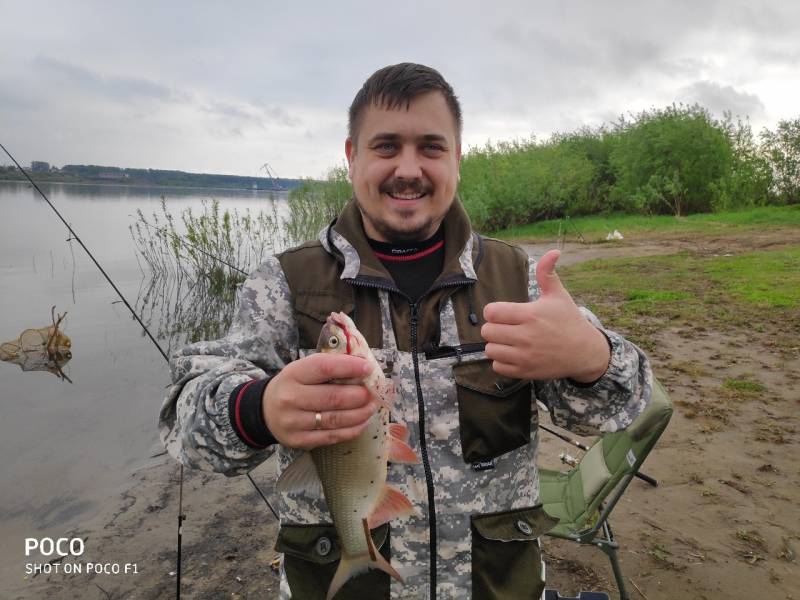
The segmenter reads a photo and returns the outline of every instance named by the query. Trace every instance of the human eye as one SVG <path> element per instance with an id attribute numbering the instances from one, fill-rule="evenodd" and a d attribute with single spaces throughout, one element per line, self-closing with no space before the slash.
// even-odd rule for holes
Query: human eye
<path id="1" fill-rule="evenodd" d="M 423 151 L 428 154 L 435 155 L 440 154 L 446 150 L 443 145 L 439 143 L 433 142 L 426 142 L 423 146 Z"/>
<path id="2" fill-rule="evenodd" d="M 396 143 L 388 141 L 378 142 L 380 143 L 375 144 L 374 148 L 378 153 L 385 154 L 390 154 L 396 151 Z"/>

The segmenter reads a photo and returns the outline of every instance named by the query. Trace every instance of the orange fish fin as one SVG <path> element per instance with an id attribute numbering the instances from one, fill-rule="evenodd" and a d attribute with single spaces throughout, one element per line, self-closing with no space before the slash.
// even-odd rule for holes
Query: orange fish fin
<path id="1" fill-rule="evenodd" d="M 310 452 L 305 452 L 295 460 L 283 471 L 276 484 L 277 488 L 280 492 L 298 492 L 303 491 L 316 496 L 323 496 L 322 485 L 318 475 Z"/>
<path id="2" fill-rule="evenodd" d="M 382 489 L 377 501 L 375 508 L 368 518 L 369 529 L 373 529 L 383 524 L 388 522 L 392 519 L 409 515 L 413 512 L 413 506 L 406 496 L 401 492 L 395 488 L 386 484 Z"/>
<path id="3" fill-rule="evenodd" d="M 394 439 L 407 443 L 409 439 L 409 432 L 407 426 L 401 423 L 394 422 L 389 424 L 389 435 Z"/>
<path id="4" fill-rule="evenodd" d="M 413 449 L 405 442 L 390 435 L 388 442 L 389 444 L 389 450 L 388 461 L 392 463 L 405 464 L 419 464 L 419 458 Z"/>

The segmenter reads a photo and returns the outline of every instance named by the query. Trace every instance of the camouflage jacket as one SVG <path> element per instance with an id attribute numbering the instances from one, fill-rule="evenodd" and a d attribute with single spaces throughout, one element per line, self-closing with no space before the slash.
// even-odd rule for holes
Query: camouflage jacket
<path id="1" fill-rule="evenodd" d="M 647 405 L 653 384 L 648 360 L 638 348 L 614 332 L 606 330 L 588 310 L 584 315 L 605 333 L 613 352 L 606 374 L 592 385 L 579 385 L 567 380 L 524 382 L 495 375 L 485 355 L 479 332 L 483 305 L 494 300 L 525 301 L 539 297 L 534 264 L 519 248 L 475 235 L 458 200 L 445 217 L 445 268 L 428 293 L 415 303 L 403 296 L 367 245 L 357 208 L 351 201 L 335 224 L 322 231 L 318 240 L 266 260 L 242 286 L 236 318 L 225 339 L 195 343 L 176 353 L 172 359 L 173 383 L 160 414 L 161 437 L 170 454 L 189 466 L 236 475 L 248 472 L 277 451 L 279 475 L 300 453 L 278 445 L 262 450 L 252 449 L 237 436 L 228 413 L 228 398 L 234 388 L 251 379 L 272 376 L 291 361 L 313 352 L 322 323 L 332 309 L 349 312 L 400 391 L 392 419 L 408 424 L 411 445 L 422 459 L 420 465 L 389 465 L 388 481 L 410 498 L 416 513 L 373 531 L 376 544 L 405 579 L 405 586 L 374 570 L 347 583 L 336 598 L 464 598 L 537 597 L 543 583 L 535 575 L 539 560 L 537 537 L 553 524 L 540 508 L 536 458 L 538 442 L 536 398 L 546 405 L 556 423 L 584 435 L 611 432 L 627 426 Z M 281 572 L 281 598 L 324 598 L 338 559 L 338 546 L 325 499 L 287 492 L 279 497 L 281 528 L 276 548 L 284 555 Z"/>

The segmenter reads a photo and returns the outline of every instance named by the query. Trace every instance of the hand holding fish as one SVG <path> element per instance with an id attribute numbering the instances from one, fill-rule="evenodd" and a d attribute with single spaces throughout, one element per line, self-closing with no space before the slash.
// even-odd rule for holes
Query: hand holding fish
<path id="1" fill-rule="evenodd" d="M 262 399 L 263 413 L 269 430 L 283 446 L 309 450 L 317 447 L 334 444 L 354 439 L 365 429 L 376 408 L 369 392 L 363 385 L 329 383 L 333 380 L 348 379 L 363 379 L 371 370 L 370 364 L 362 358 L 343 354 L 314 354 L 290 363 L 268 383 Z"/>
<path id="2" fill-rule="evenodd" d="M 536 277 L 541 293 L 537 301 L 524 303 L 496 302 L 486 305 L 484 312 L 485 323 L 481 330 L 482 337 L 487 341 L 486 354 L 493 362 L 493 370 L 501 375 L 520 379 L 539 380 L 570 378 L 580 382 L 592 382 L 604 374 L 609 364 L 610 350 L 605 336 L 584 317 L 555 272 L 555 266 L 561 252 L 552 249 L 544 255 L 536 265 Z"/>
<path id="3" fill-rule="evenodd" d="M 342 547 L 340 561 L 325 600 L 331 600 L 350 578 L 369 569 L 380 569 L 402 583 L 402 578 L 376 547 L 370 531 L 393 519 L 407 516 L 413 512 L 412 504 L 401 491 L 387 483 L 388 462 L 414 464 L 420 460 L 409 444 L 409 430 L 404 424 L 389 421 L 395 397 L 395 386 L 386 379 L 366 340 L 351 319 L 345 313 L 331 313 L 321 331 L 317 348 L 321 355 L 316 364 L 328 365 L 324 374 L 305 373 L 317 386 L 305 384 L 305 388 L 320 387 L 322 381 L 337 381 L 336 387 L 349 388 L 356 384 L 378 405 L 360 434 L 336 444 L 322 444 L 299 457 L 283 471 L 277 483 L 278 489 L 285 493 L 301 491 L 307 493 L 321 486 Z M 358 363 L 321 363 L 325 357 L 360 358 Z M 295 383 L 303 383 L 302 377 L 295 377 Z M 359 424 L 349 429 L 361 429 Z"/>

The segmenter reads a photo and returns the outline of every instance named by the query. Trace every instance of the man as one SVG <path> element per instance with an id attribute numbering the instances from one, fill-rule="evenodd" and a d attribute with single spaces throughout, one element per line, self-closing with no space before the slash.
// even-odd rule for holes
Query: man
<path id="1" fill-rule="evenodd" d="M 551 250 L 536 265 L 518 248 L 474 234 L 456 193 L 461 153 L 461 110 L 453 90 L 435 69 L 408 63 L 382 68 L 368 79 L 352 103 L 345 149 L 355 196 L 336 221 L 311 242 L 267 260 L 243 285 L 237 317 L 226 339 L 196 343 L 178 352 L 173 361 L 174 384 L 161 412 L 162 437 L 171 454 L 188 465 L 236 475 L 247 472 L 276 451 L 282 472 L 303 450 L 352 439 L 361 432 L 375 409 L 364 386 L 333 384 L 329 381 L 363 376 L 366 362 L 356 357 L 314 353 L 317 337 L 329 312 L 342 310 L 350 315 L 400 389 L 392 418 L 409 425 L 411 446 L 422 459 L 418 465 L 389 465 L 388 481 L 411 499 L 415 513 L 372 532 L 378 549 L 406 578 L 403 586 L 376 570 L 349 580 L 336 598 L 537 598 L 541 592 L 538 537 L 553 524 L 538 504 L 536 398 L 547 404 L 555 421 L 582 433 L 608 432 L 627 426 L 646 407 L 653 381 L 647 360 L 641 351 L 617 334 L 603 329 L 592 314 L 577 307 L 553 271 L 559 254 Z M 282 493 L 278 550 L 284 553 L 281 575 L 281 597 L 323 598 L 335 570 L 338 548 L 325 501 L 314 494 Z"/>

